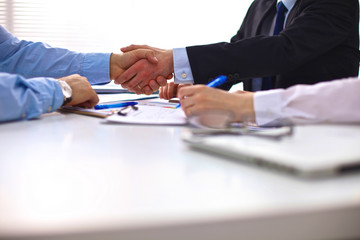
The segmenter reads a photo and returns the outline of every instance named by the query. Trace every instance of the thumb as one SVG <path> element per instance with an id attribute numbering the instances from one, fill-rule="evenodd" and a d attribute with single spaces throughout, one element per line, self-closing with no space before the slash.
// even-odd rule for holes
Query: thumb
<path id="1" fill-rule="evenodd" d="M 145 58 L 150 62 L 156 64 L 158 63 L 158 59 L 156 57 L 154 52 L 150 50 L 140 49 L 132 51 L 138 61 L 139 60 Z"/>
<path id="2" fill-rule="evenodd" d="M 146 45 L 137 45 L 134 44 L 127 46 L 120 49 L 121 51 L 125 53 L 126 52 L 132 51 L 138 49 L 148 49 L 150 48 Z"/>

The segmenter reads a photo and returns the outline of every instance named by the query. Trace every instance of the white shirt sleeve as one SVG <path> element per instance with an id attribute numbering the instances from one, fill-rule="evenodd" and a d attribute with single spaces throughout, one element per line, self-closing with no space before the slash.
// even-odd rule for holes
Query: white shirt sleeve
<path id="1" fill-rule="evenodd" d="M 177 84 L 193 84 L 194 80 L 191 69 L 190 64 L 187 53 L 186 48 L 174 48 L 173 51 L 174 71 L 174 82 Z"/>
<path id="2" fill-rule="evenodd" d="M 256 121 L 258 125 L 275 125 L 287 123 L 301 124 L 322 123 L 351 123 L 360 122 L 360 79 L 356 78 L 350 78 L 348 79 L 336 80 L 328 82 L 324 82 L 313 85 L 298 85 L 285 89 L 278 89 L 267 91 L 256 92 L 254 96 L 254 106 L 256 117 Z"/>

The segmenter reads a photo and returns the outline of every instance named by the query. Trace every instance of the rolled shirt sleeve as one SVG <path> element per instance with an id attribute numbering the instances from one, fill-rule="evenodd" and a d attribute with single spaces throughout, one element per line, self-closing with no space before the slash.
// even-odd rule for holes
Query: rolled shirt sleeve
<path id="1" fill-rule="evenodd" d="M 23 119 L 30 119 L 39 117 L 42 113 L 52 112 L 59 108 L 62 104 L 64 99 L 62 91 L 58 81 L 52 78 L 43 78 L 45 77 L 26 79 L 20 75 L 14 74 L 0 73 L 0 94 L 1 98 L 0 103 L 0 122 Z"/>
<path id="2" fill-rule="evenodd" d="M 257 125 L 276 125 L 285 123 L 300 124 L 327 123 L 360 123 L 360 81 L 357 77 L 326 82 L 322 82 L 314 85 L 296 85 L 285 90 L 283 89 L 256 92 L 254 96 L 254 106 Z"/>
<path id="3" fill-rule="evenodd" d="M 87 78 L 92 85 L 101 84 L 105 84 L 110 82 L 110 57 L 111 53 L 88 53 L 84 54 L 84 59 L 82 67 L 82 72 L 84 77 L 88 77 Z"/>
<path id="4" fill-rule="evenodd" d="M 110 82 L 110 57 L 111 53 L 81 53 L 67 50 L 67 49 L 52 47 L 44 43 L 21 40 L 15 37 L 0 26 L 0 72 L 5 72 L 15 74 L 19 74 L 26 78 L 43 77 L 47 77 L 58 78 L 75 74 L 81 75 L 87 78 L 91 84 L 102 84 Z"/>

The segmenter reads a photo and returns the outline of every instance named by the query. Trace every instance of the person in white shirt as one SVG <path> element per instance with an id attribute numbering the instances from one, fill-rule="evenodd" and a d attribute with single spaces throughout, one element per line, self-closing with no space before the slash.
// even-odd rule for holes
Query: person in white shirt
<path id="1" fill-rule="evenodd" d="M 258 126 L 275 125 L 285 122 L 293 124 L 337 123 L 360 123 L 360 79 L 356 78 L 349 78 L 320 83 L 313 85 L 296 85 L 286 89 L 277 89 L 264 91 L 252 92 L 238 91 L 233 93 L 218 89 L 207 87 L 204 85 L 185 85 L 179 88 L 177 93 L 181 103 L 181 106 L 187 116 L 191 116 L 196 114 L 200 114 L 205 111 L 218 110 L 225 110 L 231 112 L 234 116 L 234 122 L 240 122 L 245 119 L 254 121 Z M 168 92 L 171 86 L 168 85 L 160 89 L 160 97 L 165 98 L 172 97 L 172 93 Z"/>

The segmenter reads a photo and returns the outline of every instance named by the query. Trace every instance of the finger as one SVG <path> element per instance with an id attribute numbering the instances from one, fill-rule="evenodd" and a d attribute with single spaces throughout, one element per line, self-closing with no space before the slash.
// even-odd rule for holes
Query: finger
<path id="1" fill-rule="evenodd" d="M 174 94 L 173 93 L 174 89 L 174 85 L 176 85 L 172 82 L 171 82 L 166 86 L 168 86 L 167 90 L 167 94 L 165 95 L 167 95 L 167 99 L 169 99 L 173 98 Z"/>
<path id="2" fill-rule="evenodd" d="M 88 96 L 85 97 L 88 99 L 83 102 L 78 104 L 75 105 L 77 106 L 85 108 L 91 108 L 95 106 L 99 101 L 98 95 L 97 95 L 95 91 L 91 92 L 89 92 Z"/>
<path id="3" fill-rule="evenodd" d="M 139 60 L 145 58 L 152 63 L 156 64 L 158 63 L 158 59 L 156 57 L 154 52 L 150 50 L 139 49 L 132 51 L 132 52 L 138 61 Z"/>
<path id="4" fill-rule="evenodd" d="M 122 88 L 126 89 L 130 92 L 134 92 L 135 94 L 135 89 L 132 89 L 128 87 L 128 83 L 130 82 L 126 82 L 122 84 L 121 83 Z"/>
<path id="5" fill-rule="evenodd" d="M 194 105 L 193 99 L 192 97 L 189 97 L 185 98 L 181 100 L 180 101 L 182 110 L 184 111 L 187 116 L 190 116 L 195 112 L 194 107 L 195 103 Z"/>
<path id="6" fill-rule="evenodd" d="M 142 88 L 140 85 L 136 85 L 136 86 L 132 88 L 133 87 L 128 88 L 130 89 L 134 92 L 139 95 L 139 94 L 143 94 L 144 92 L 143 86 Z"/>
<path id="7" fill-rule="evenodd" d="M 156 79 L 156 80 L 158 84 L 158 85 L 163 86 L 167 85 L 167 79 L 166 78 L 162 76 L 158 76 Z"/>
<path id="8" fill-rule="evenodd" d="M 183 99 L 185 97 L 189 97 L 195 94 L 197 87 L 198 86 L 182 86 L 182 87 L 178 89 L 177 94 L 179 98 L 179 99 Z"/>
<path id="9" fill-rule="evenodd" d="M 127 89 L 129 90 L 127 84 L 128 86 L 128 82 L 126 82 L 122 84 L 121 85 L 122 88 Z"/>
<path id="10" fill-rule="evenodd" d="M 134 89 L 139 83 L 146 80 L 142 86 L 141 84 L 142 87 L 146 85 L 151 78 L 150 76 L 152 73 L 151 68 L 156 65 L 150 63 L 146 60 L 143 59 L 137 62 L 123 73 L 116 79 L 117 82 L 121 84 L 125 82 L 129 82 L 128 84 L 128 88 Z"/>
<path id="11" fill-rule="evenodd" d="M 127 87 L 127 88 L 130 92 L 139 93 L 139 89 L 140 90 L 142 89 L 136 86 L 137 87 L 133 88 Z"/>
<path id="12" fill-rule="evenodd" d="M 164 99 L 169 100 L 168 96 L 167 95 L 168 89 L 167 91 L 168 87 L 167 85 L 165 86 L 164 86 L 160 88 L 161 92 L 161 98 Z M 159 94 L 160 96 L 160 93 Z"/>
<path id="13" fill-rule="evenodd" d="M 92 106 L 90 102 L 88 101 L 75 105 L 75 107 L 88 108 L 92 108 Z"/>
<path id="14" fill-rule="evenodd" d="M 89 100 L 88 101 L 90 105 L 90 107 L 94 107 L 99 101 L 99 98 L 95 91 L 93 91 L 93 93 L 91 95 Z"/>
<path id="15" fill-rule="evenodd" d="M 136 77 L 137 73 L 139 72 L 139 68 L 137 64 L 129 68 L 124 72 L 117 78 L 115 79 L 115 83 L 118 84 L 122 84 L 131 80 Z"/>
<path id="16" fill-rule="evenodd" d="M 154 92 L 152 90 L 149 86 L 145 86 L 143 89 L 144 94 L 149 95 L 150 95 Z"/>
<path id="17" fill-rule="evenodd" d="M 159 92 L 159 98 L 164 99 L 165 99 L 164 93 L 166 86 L 162 87 L 160 87 Z"/>
<path id="18" fill-rule="evenodd" d="M 153 80 L 150 80 L 149 82 L 149 86 L 152 90 L 154 92 L 158 90 L 159 90 L 160 86 L 157 81 Z"/>
<path id="19" fill-rule="evenodd" d="M 172 98 L 177 97 L 177 93 L 179 88 L 179 84 L 174 84 L 174 86 L 172 90 Z"/>
<path id="20" fill-rule="evenodd" d="M 148 84 L 144 81 L 144 78 L 143 78 L 138 75 L 136 76 L 129 81 L 127 85 L 128 89 L 132 89 L 138 91 L 140 90 Z"/>

